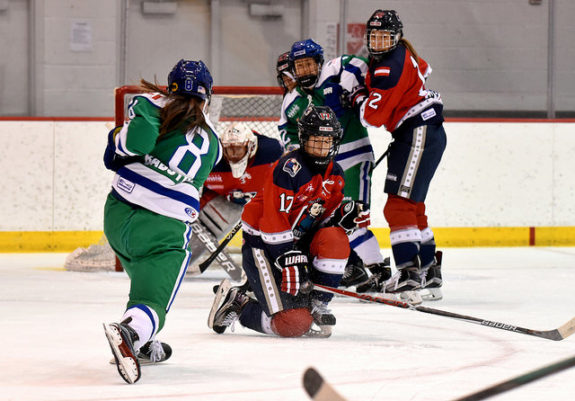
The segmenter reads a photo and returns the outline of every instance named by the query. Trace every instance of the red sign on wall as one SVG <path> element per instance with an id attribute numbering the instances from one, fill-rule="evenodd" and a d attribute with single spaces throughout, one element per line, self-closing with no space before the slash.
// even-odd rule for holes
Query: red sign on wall
<path id="1" fill-rule="evenodd" d="M 347 23 L 346 54 L 359 54 L 364 44 L 364 37 L 366 30 L 366 23 Z"/>

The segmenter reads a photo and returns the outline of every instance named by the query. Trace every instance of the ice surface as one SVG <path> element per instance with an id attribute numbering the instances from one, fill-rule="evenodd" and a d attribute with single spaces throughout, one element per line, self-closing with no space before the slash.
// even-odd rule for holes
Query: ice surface
<path id="1" fill-rule="evenodd" d="M 213 297 L 212 287 L 224 277 L 223 271 L 208 271 L 202 276 L 185 280 L 159 338 L 173 346 L 174 354 L 166 364 L 142 367 L 142 379 L 135 385 L 126 385 L 109 362 L 111 355 L 102 327 L 103 322 L 117 321 L 122 316 L 130 282 L 124 273 L 89 273 L 67 272 L 62 268 L 66 254 L 0 254 L 0 400 L 202 400 L 291 401 L 308 399 L 301 385 L 302 374 L 307 366 L 315 366 L 339 392 L 350 400 L 447 400 L 455 398 L 575 354 L 575 336 L 558 342 L 490 328 L 437 316 L 337 297 L 330 306 L 339 321 L 330 339 L 283 339 L 264 336 L 236 325 L 236 331 L 217 335 L 208 329 L 206 321 Z M 531 248 L 480 248 L 444 250 L 444 300 L 425 304 L 430 307 L 540 330 L 556 328 L 575 316 L 575 248 Z M 504 400 L 575 400 L 575 368 L 492 398 Z"/>

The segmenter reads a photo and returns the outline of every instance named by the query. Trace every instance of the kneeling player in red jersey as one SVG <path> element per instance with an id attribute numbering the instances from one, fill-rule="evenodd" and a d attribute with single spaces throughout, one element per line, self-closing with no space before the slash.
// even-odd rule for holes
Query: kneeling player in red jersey
<path id="1" fill-rule="evenodd" d="M 343 170 L 333 159 L 337 153 L 342 134 L 341 126 L 330 107 L 310 106 L 298 122 L 300 148 L 284 155 L 266 177 L 264 188 L 245 208 L 242 217 L 244 244 L 242 248 L 243 266 L 256 299 L 250 298 L 237 287 L 231 287 L 225 279 L 218 289 L 207 324 L 218 333 L 222 333 L 238 319 L 242 325 L 258 332 L 286 337 L 313 335 L 329 336 L 336 319 L 326 307 L 333 295 L 311 290 L 314 283 L 337 287 L 342 277 L 350 251 L 349 242 L 346 232 L 368 224 L 363 220 L 362 203 L 350 202 L 342 205 L 344 182 Z"/>

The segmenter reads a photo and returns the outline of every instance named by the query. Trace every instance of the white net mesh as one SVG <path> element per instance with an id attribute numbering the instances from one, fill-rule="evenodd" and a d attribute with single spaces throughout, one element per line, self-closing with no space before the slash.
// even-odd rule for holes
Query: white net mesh
<path id="1" fill-rule="evenodd" d="M 269 88 L 241 87 L 221 88 L 215 87 L 208 113 L 218 133 L 223 131 L 227 126 L 237 121 L 244 121 L 249 128 L 267 136 L 278 138 L 277 122 L 279 121 L 283 96 L 279 88 Z M 86 248 L 79 248 L 73 251 L 66 259 L 65 268 L 71 271 L 111 271 L 118 270 L 114 253 L 104 235 L 99 242 Z M 128 105 L 134 95 L 141 92 L 137 86 L 126 86 L 117 89 L 115 102 L 116 110 L 115 115 L 116 125 L 120 125 L 126 118 Z M 227 247 L 228 251 L 237 252 L 240 248 Z M 202 263 L 203 258 L 196 263 Z"/>

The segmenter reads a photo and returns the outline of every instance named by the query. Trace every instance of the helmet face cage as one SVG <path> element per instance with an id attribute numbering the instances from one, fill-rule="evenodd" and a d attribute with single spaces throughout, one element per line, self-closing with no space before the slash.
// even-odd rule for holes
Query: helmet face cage
<path id="1" fill-rule="evenodd" d="M 301 87 L 309 89 L 314 87 L 319 77 L 324 60 L 322 47 L 311 39 L 307 39 L 307 40 L 295 42 L 292 46 L 289 57 L 291 68 L 292 71 L 296 80 Z M 304 59 L 307 58 L 311 58 L 316 62 L 318 67 L 316 73 L 312 73 L 300 76 L 296 73 L 295 62 L 300 59 Z"/>
<path id="2" fill-rule="evenodd" d="M 326 106 L 312 106 L 308 107 L 298 122 L 298 136 L 300 144 L 300 150 L 318 166 L 326 166 L 335 157 L 338 152 L 340 143 L 343 135 L 341 125 L 332 109 Z M 313 155 L 306 151 L 307 144 L 311 137 L 331 137 L 332 141 L 327 155 L 323 156 Z"/>
<path id="3" fill-rule="evenodd" d="M 213 80 L 211 75 L 206 65 L 201 61 L 194 61 L 181 59 L 173 68 L 168 77 L 168 93 L 173 94 L 198 97 L 203 100 L 209 100 L 212 92 Z"/>
<path id="4" fill-rule="evenodd" d="M 378 57 L 395 49 L 403 35 L 402 29 L 403 25 L 396 11 L 394 10 L 376 10 L 369 19 L 366 25 L 366 42 L 367 48 L 371 56 Z M 377 31 L 388 32 L 391 40 L 387 40 L 379 41 L 382 37 L 381 35 L 377 35 Z"/>

